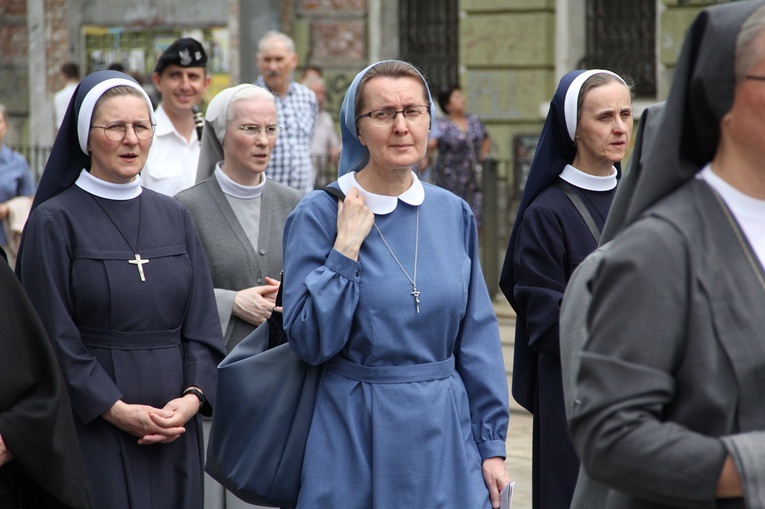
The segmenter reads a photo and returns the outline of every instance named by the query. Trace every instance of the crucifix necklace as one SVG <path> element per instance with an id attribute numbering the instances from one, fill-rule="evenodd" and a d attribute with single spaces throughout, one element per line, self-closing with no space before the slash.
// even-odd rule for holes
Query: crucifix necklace
<path id="1" fill-rule="evenodd" d="M 128 263 L 136 265 L 138 270 L 141 282 L 146 282 L 143 266 L 144 264 L 149 263 L 149 259 L 143 259 L 138 252 L 139 251 L 138 244 L 140 237 L 140 232 L 142 221 L 142 201 L 140 195 L 138 198 L 138 206 L 139 210 L 138 217 L 138 227 L 135 250 L 131 244 L 112 218 L 100 202 L 96 199 L 95 195 L 91 195 L 96 203 L 101 209 L 125 241 L 128 246 L 134 253 L 134 259 L 127 259 Z"/>
<path id="2" fill-rule="evenodd" d="M 413 276 L 411 278 L 390 247 L 376 223 L 373 224 L 389 252 L 411 284 L 413 289 L 410 295 L 413 296 L 417 313 L 420 313 L 420 302 L 419 297 L 421 292 L 417 290 L 416 284 L 417 274 L 418 248 L 419 238 L 419 207 L 417 207 L 416 214 L 416 228 L 415 251 Z"/>

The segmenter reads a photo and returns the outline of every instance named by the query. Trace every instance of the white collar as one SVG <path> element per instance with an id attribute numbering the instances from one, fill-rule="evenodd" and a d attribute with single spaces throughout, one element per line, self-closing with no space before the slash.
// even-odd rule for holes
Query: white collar
<path id="1" fill-rule="evenodd" d="M 734 211 L 734 215 L 744 217 L 750 217 L 761 222 L 765 214 L 765 200 L 757 199 L 742 192 L 728 183 L 712 170 L 711 164 L 707 164 L 697 175 L 697 177 L 707 182 L 713 189 L 717 191 L 727 205 Z"/>
<path id="2" fill-rule="evenodd" d="M 142 191 L 140 174 L 132 181 L 128 183 L 122 184 L 107 182 L 94 176 L 84 169 L 83 169 L 74 184 L 89 193 L 99 197 L 114 200 L 129 200 L 138 197 Z"/>
<path id="3" fill-rule="evenodd" d="M 365 197 L 365 204 L 374 214 L 383 215 L 393 212 L 395 209 L 399 200 L 413 206 L 418 206 L 422 204 L 424 200 L 424 189 L 420 181 L 414 172 L 412 172 L 412 185 L 403 193 L 398 196 L 390 196 L 371 193 L 363 189 L 356 179 L 356 171 L 349 172 L 338 178 L 338 184 L 343 193 L 347 194 L 351 188 L 356 187 L 361 195 Z"/>
<path id="4" fill-rule="evenodd" d="M 559 175 L 561 179 L 579 188 L 592 191 L 609 191 L 615 188 L 617 184 L 617 172 L 616 168 L 612 166 L 612 173 L 608 176 L 596 176 L 583 172 L 568 164 Z"/>
<path id="5" fill-rule="evenodd" d="M 261 181 L 257 186 L 248 186 L 237 183 L 225 174 L 221 168 L 221 161 L 216 166 L 214 173 L 214 175 L 224 194 L 241 199 L 252 199 L 260 197 L 266 182 L 265 172 Z"/>

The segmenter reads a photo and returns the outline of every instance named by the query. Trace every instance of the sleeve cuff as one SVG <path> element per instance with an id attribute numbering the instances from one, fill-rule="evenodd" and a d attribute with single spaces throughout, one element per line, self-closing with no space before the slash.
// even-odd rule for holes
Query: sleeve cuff
<path id="1" fill-rule="evenodd" d="M 357 261 L 350 259 L 334 249 L 332 249 L 325 264 L 327 267 L 352 282 L 358 284 L 361 273 L 361 264 Z"/>
<path id="2" fill-rule="evenodd" d="M 741 481 L 744 493 L 745 507 L 750 508 L 765 507 L 765 432 L 758 431 L 723 437 L 723 443 L 733 459 Z"/>
<path id="3" fill-rule="evenodd" d="M 482 461 L 492 457 L 499 457 L 506 458 L 506 444 L 504 440 L 498 440 L 488 440 L 477 444 Z"/>

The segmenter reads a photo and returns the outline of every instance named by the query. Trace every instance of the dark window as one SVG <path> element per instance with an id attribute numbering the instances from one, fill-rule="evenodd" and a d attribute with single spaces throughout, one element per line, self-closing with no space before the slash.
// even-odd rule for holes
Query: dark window
<path id="1" fill-rule="evenodd" d="M 400 0 L 399 7 L 400 58 L 413 64 L 423 72 L 428 80 L 433 91 L 440 85 L 458 83 L 458 0 Z"/>
<path id="2" fill-rule="evenodd" d="M 602 68 L 611 70 L 623 76 L 629 76 L 635 83 L 635 95 L 652 97 L 656 96 L 656 0 L 633 0 L 616 2 L 612 0 L 587 0 L 587 53 L 580 65 L 584 68 Z"/>

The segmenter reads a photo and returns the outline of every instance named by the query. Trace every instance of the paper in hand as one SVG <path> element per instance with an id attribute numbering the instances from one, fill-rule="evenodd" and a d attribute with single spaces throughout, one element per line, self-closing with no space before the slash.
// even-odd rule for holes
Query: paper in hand
<path id="1" fill-rule="evenodd" d="M 504 487 L 500 494 L 500 509 L 511 509 L 512 503 L 513 492 L 515 481 L 511 481 Z"/>

